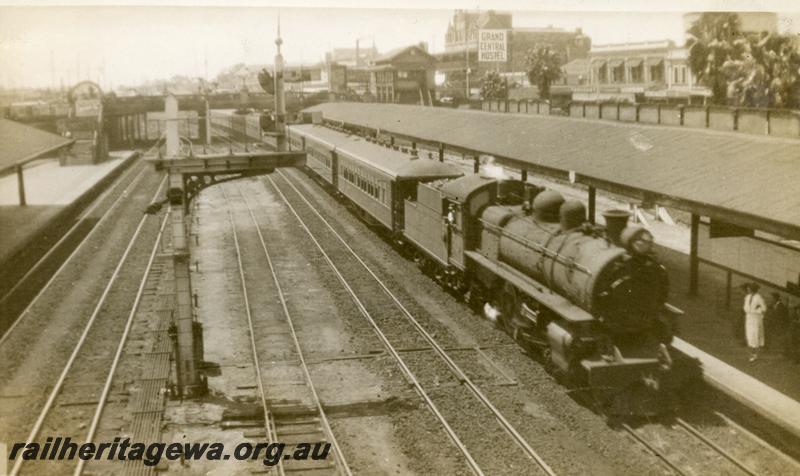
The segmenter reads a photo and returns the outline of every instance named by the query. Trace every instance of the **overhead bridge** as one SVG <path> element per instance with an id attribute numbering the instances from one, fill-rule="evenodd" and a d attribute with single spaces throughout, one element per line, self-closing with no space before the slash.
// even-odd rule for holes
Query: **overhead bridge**
<path id="1" fill-rule="evenodd" d="M 182 199 L 186 208 L 191 201 L 202 189 L 215 184 L 250 176 L 255 176 L 271 173 L 278 167 L 298 167 L 305 164 L 305 152 L 299 151 L 290 152 L 260 152 L 200 155 L 183 157 L 159 158 L 148 159 L 154 164 L 156 170 L 165 170 L 171 176 L 182 176 Z"/>

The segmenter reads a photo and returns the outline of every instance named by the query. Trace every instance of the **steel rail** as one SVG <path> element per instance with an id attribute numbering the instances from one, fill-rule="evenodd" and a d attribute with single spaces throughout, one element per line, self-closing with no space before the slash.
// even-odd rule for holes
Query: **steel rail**
<path id="1" fill-rule="evenodd" d="M 227 212 L 233 235 L 240 280 L 243 296 L 245 313 L 247 318 L 251 344 L 251 351 L 253 355 L 254 367 L 261 400 L 262 409 L 264 413 L 264 425 L 265 435 L 268 443 L 277 442 L 270 423 L 270 412 L 267 403 L 262 374 L 255 341 L 255 335 L 254 328 L 248 295 L 246 286 L 240 246 L 232 214 L 229 206 Z M 282 461 L 279 459 L 278 466 L 279 474 L 283 475 Z M 222 186 L 221 188 L 224 198 L 229 204 L 229 197 Z"/>
<path id="2" fill-rule="evenodd" d="M 349 245 L 346 241 L 315 208 L 285 175 L 282 171 L 278 170 L 278 172 L 288 184 L 308 206 L 311 211 L 319 218 L 350 253 L 372 277 L 408 319 L 459 379 L 473 394 L 494 416 L 500 424 L 523 450 L 549 475 L 554 476 L 555 472 L 550 467 L 515 428 L 483 393 L 480 389 L 466 374 L 408 310 L 388 287 Z M 268 177 L 273 184 L 277 190 L 272 178 Z"/>
<path id="3" fill-rule="evenodd" d="M 640 435 L 626 423 L 622 423 L 622 428 L 636 441 L 645 447 L 649 451 L 664 463 L 677 475 L 685 476 L 687 474 L 676 465 L 660 450 L 651 445 L 645 438 Z"/>
<path id="4" fill-rule="evenodd" d="M 153 264 L 160 245 L 167 222 L 170 215 L 170 210 L 167 210 L 161 224 L 136 294 L 135 299 L 128 316 L 123 333 L 121 336 L 99 400 L 98 405 L 92 419 L 84 443 L 90 443 L 94 441 L 95 434 L 107 402 L 108 395 L 112 386 L 115 373 L 122 355 L 129 334 L 133 324 L 135 315 L 138 310 L 150 273 Z M 74 476 L 80 476 L 87 461 L 79 457 L 78 464 L 73 472 Z"/>
<path id="5" fill-rule="evenodd" d="M 137 175 L 92 228 L 78 245 L 70 254 L 28 304 L 23 311 L 18 314 L 14 321 L 0 338 L 0 347 L 38 300 L 51 285 L 57 277 L 83 247 L 84 245 L 100 226 L 108 217 L 112 216 L 111 211 L 114 210 L 121 201 L 128 196 L 128 191 L 136 187 L 143 176 L 146 168 L 143 168 Z M 36 263 L 32 269 L 28 271 L 2 299 L 0 299 L 0 305 L 4 302 L 28 276 L 37 267 L 56 249 L 81 222 L 78 222 L 49 251 Z M 86 213 L 93 212 L 94 208 Z M 100 199 L 96 205 L 99 205 Z"/>
<path id="6" fill-rule="evenodd" d="M 713 414 L 721 419 L 736 430 L 746 435 L 761 446 L 765 448 L 795 468 L 798 474 L 800 474 L 800 462 L 799 462 L 790 456 L 753 433 L 740 425 L 725 415 L 715 410 Z"/>
<path id="7" fill-rule="evenodd" d="M 757 476 L 757 473 L 752 470 L 737 458 L 702 434 L 702 433 L 684 420 L 680 418 L 676 418 L 676 421 L 681 428 L 699 440 L 739 468 L 744 472 L 751 476 Z"/>
<path id="8" fill-rule="evenodd" d="M 97 198 L 89 209 L 83 211 L 76 222 L 70 227 L 55 244 L 51 246 L 45 254 L 20 278 L 16 282 L 13 287 L 0 298 L 0 306 L 37 270 L 50 256 L 53 252 L 63 244 L 77 228 L 83 224 L 88 220 L 88 216 L 94 212 L 100 205 L 116 189 L 134 172 L 135 165 L 126 170 L 116 183 L 106 190 Z M 125 195 L 128 189 L 135 185 L 135 183 L 143 174 L 145 167 L 141 167 L 136 177 L 132 180 L 121 194 Z M 119 202 L 118 198 L 95 225 L 99 224 L 114 206 Z M 138 164 L 143 162 L 136 162 Z"/>
<path id="9" fill-rule="evenodd" d="M 277 292 L 298 356 L 304 374 L 325 431 L 333 446 L 336 455 L 337 461 L 343 474 L 348 476 L 352 476 L 352 472 L 336 439 L 314 384 L 305 359 L 287 303 L 270 254 L 268 250 L 260 227 L 251 206 L 246 198 L 241 192 L 241 189 L 236 188 L 240 195 L 246 206 L 252 221 L 255 226 L 264 254 L 269 269 L 276 287 Z"/>
<path id="10" fill-rule="evenodd" d="M 355 292 L 305 223 L 285 196 L 270 177 L 267 178 L 287 205 L 309 237 L 313 241 L 325 260 L 354 302 L 359 311 L 367 320 L 387 350 L 398 364 L 408 380 L 440 422 L 458 450 L 463 454 L 473 472 L 478 475 L 485 475 L 466 447 L 446 420 L 400 355 L 397 350 L 389 341 Z"/>
<path id="11" fill-rule="evenodd" d="M 34 441 L 40 431 L 45 419 L 62 388 L 67 375 L 71 369 L 98 315 L 130 252 L 147 220 L 149 215 L 143 215 L 115 269 L 100 297 L 89 319 L 85 325 L 82 333 L 48 398 L 25 442 L 30 443 Z M 24 460 L 21 458 L 17 458 L 9 476 L 17 476 Z M 151 201 L 160 195 L 167 180 L 166 175 L 162 180 Z"/>

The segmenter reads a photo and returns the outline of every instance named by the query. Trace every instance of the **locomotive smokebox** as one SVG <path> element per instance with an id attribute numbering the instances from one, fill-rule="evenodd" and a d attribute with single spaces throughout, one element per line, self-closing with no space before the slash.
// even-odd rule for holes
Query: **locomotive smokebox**
<path id="1" fill-rule="evenodd" d="M 630 214 L 628 211 L 622 210 L 608 210 L 603 213 L 606 223 L 606 235 L 609 241 L 620 246 L 620 235 L 627 225 Z"/>

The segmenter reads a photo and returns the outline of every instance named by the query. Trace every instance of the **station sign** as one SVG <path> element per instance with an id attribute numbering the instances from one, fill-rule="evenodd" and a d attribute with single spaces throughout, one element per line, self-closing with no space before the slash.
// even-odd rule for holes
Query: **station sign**
<path id="1" fill-rule="evenodd" d="M 75 101 L 75 117 L 94 117 L 99 115 L 101 110 L 102 104 L 100 99 L 79 99 Z"/>
<path id="2" fill-rule="evenodd" d="M 478 54 L 478 62 L 507 62 L 507 44 L 508 34 L 507 30 L 495 29 L 479 29 Z"/>

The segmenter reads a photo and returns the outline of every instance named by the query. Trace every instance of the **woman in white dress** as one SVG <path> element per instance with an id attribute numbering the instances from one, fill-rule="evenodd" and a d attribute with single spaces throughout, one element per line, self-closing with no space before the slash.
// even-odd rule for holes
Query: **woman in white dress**
<path id="1" fill-rule="evenodd" d="M 747 344 L 751 351 L 750 362 L 756 361 L 758 355 L 758 350 L 764 346 L 764 315 L 767 308 L 764 299 L 758 292 L 759 287 L 756 283 L 752 283 L 747 286 L 748 293 L 745 297 L 743 309 L 745 313 L 745 332 Z"/>

